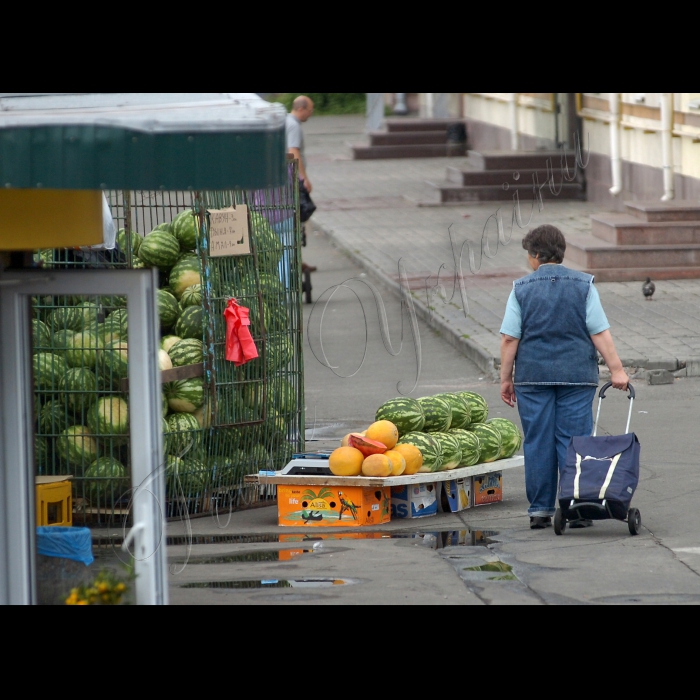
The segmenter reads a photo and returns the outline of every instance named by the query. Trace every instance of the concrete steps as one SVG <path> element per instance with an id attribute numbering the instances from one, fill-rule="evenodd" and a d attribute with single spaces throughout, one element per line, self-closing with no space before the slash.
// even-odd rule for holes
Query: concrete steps
<path id="1" fill-rule="evenodd" d="M 532 181 L 519 184 L 509 184 L 507 189 L 500 185 L 493 184 L 460 186 L 449 182 L 434 183 L 426 180 L 427 185 L 433 189 L 433 201 L 447 204 L 461 202 L 498 201 L 512 201 L 513 194 L 516 190 L 522 204 L 530 203 L 535 196 Z M 567 183 L 563 185 L 557 196 L 545 185 L 539 189 L 543 200 L 560 199 L 586 199 L 580 185 Z"/>

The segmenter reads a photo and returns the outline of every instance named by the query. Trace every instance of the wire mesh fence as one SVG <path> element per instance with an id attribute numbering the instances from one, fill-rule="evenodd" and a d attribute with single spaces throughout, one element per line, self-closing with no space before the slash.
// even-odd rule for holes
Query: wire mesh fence
<path id="1" fill-rule="evenodd" d="M 173 518 L 225 509 L 239 509 L 275 499 L 275 488 L 245 484 L 244 475 L 263 469 L 281 469 L 304 444 L 300 234 L 296 163 L 290 163 L 288 186 L 257 191 L 169 192 L 113 191 L 106 194 L 118 230 L 115 250 L 62 249 L 35 251 L 35 262 L 47 268 L 159 268 L 158 315 L 161 337 L 160 360 L 166 489 L 166 517 Z M 33 298 L 33 367 L 36 415 L 36 474 L 72 474 L 74 522 L 101 525 L 128 515 L 130 492 L 130 437 L 129 394 L 128 316 L 125 297 L 90 296 Z M 211 256 L 209 210 L 222 209 L 247 205 L 251 254 L 236 256 Z M 250 310 L 250 331 L 260 356 L 238 366 L 226 358 L 226 322 L 223 313 L 231 297 Z"/>

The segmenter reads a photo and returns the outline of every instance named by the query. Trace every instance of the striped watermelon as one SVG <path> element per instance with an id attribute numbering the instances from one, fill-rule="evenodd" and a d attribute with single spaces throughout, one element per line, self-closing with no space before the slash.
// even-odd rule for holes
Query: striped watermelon
<path id="1" fill-rule="evenodd" d="M 177 475 L 179 479 L 181 488 L 186 497 L 192 498 L 201 495 L 208 487 L 210 479 L 210 471 L 207 463 L 203 460 L 196 457 L 183 457 L 177 466 Z"/>
<path id="2" fill-rule="evenodd" d="M 128 377 L 128 345 L 126 341 L 118 339 L 107 344 L 98 352 L 98 371 L 103 378 L 111 385 L 116 387 L 120 380 Z"/>
<path id="3" fill-rule="evenodd" d="M 461 445 L 457 437 L 447 432 L 435 432 L 430 435 L 440 443 L 442 455 L 442 464 L 439 471 L 454 469 L 459 466 L 462 460 L 462 456 Z"/>
<path id="4" fill-rule="evenodd" d="M 475 433 L 479 439 L 480 447 L 480 463 L 486 463 L 492 462 L 500 458 L 502 439 L 499 430 L 493 426 L 485 423 L 474 423 L 469 427 L 469 431 Z"/>
<path id="5" fill-rule="evenodd" d="M 162 230 L 172 234 L 173 232 L 173 228 L 172 223 L 166 222 L 162 222 L 155 226 L 153 230 Z"/>
<path id="6" fill-rule="evenodd" d="M 61 393 L 60 400 L 67 404 L 74 411 L 79 412 L 88 407 L 95 398 L 95 393 L 98 387 L 98 382 L 96 374 L 88 368 L 70 368 L 59 378 L 59 390 Z"/>
<path id="7" fill-rule="evenodd" d="M 418 397 L 417 399 L 423 410 L 425 418 L 425 422 L 423 430 L 426 432 L 446 432 L 451 426 L 452 408 L 444 399 L 434 396 Z"/>
<path id="8" fill-rule="evenodd" d="M 71 347 L 70 338 L 74 335 L 74 331 L 66 330 L 56 332 L 52 335 L 50 343 L 54 353 L 64 357 L 66 348 Z"/>
<path id="9" fill-rule="evenodd" d="M 451 411 L 451 417 L 450 428 L 466 428 L 471 422 L 471 413 L 470 404 L 462 397 L 455 393 L 444 392 L 435 395 L 445 400 L 450 405 Z"/>
<path id="10" fill-rule="evenodd" d="M 423 463 L 418 472 L 436 472 L 441 470 L 443 458 L 441 444 L 432 434 L 424 432 L 410 432 L 400 437 L 397 444 L 410 444 L 419 449 L 423 457 Z"/>
<path id="11" fill-rule="evenodd" d="M 86 467 L 98 457 L 99 448 L 97 439 L 91 435 L 88 428 L 82 425 L 74 425 L 69 427 L 58 435 L 55 442 L 55 446 L 56 452 L 60 460 L 65 464 L 71 466 Z"/>
<path id="12" fill-rule="evenodd" d="M 173 220 L 172 225 L 172 231 L 174 236 L 177 240 L 182 251 L 192 251 L 196 249 L 198 226 L 198 219 L 194 211 L 190 210 L 181 211 Z"/>
<path id="13" fill-rule="evenodd" d="M 50 461 L 50 454 L 49 441 L 44 437 L 35 434 L 34 461 L 35 474 L 45 474 L 48 469 Z"/>
<path id="14" fill-rule="evenodd" d="M 470 405 L 472 423 L 485 423 L 488 416 L 488 406 L 484 397 L 478 393 L 467 391 L 455 392 L 466 400 Z"/>
<path id="15" fill-rule="evenodd" d="M 456 438 L 460 445 L 462 457 L 459 467 L 463 467 L 472 466 L 480 462 L 480 442 L 476 433 L 463 429 L 450 429 L 448 432 Z"/>
<path id="16" fill-rule="evenodd" d="M 421 404 L 416 399 L 408 397 L 397 397 L 382 404 L 377 410 L 375 416 L 375 421 L 383 420 L 387 420 L 395 424 L 398 430 L 400 436 L 410 432 L 422 432 L 425 424 L 425 416 Z"/>
<path id="17" fill-rule="evenodd" d="M 81 301 L 74 307 L 81 316 L 82 318 L 82 330 L 88 330 L 92 332 L 96 332 L 98 321 L 104 313 L 100 305 L 96 303 L 88 301 Z"/>
<path id="18" fill-rule="evenodd" d="M 205 402 L 204 404 L 194 411 L 192 415 L 194 415 L 197 420 L 199 424 L 200 428 L 210 428 L 212 421 L 211 406 Z"/>
<path id="19" fill-rule="evenodd" d="M 105 331 L 114 333 L 125 340 L 128 338 L 128 313 L 126 308 L 118 308 L 111 312 L 106 318 L 104 322 Z M 112 329 L 108 328 L 112 325 Z"/>
<path id="20" fill-rule="evenodd" d="M 184 309 L 177 320 L 174 328 L 175 334 L 184 339 L 188 338 L 201 339 L 203 336 L 203 310 L 201 306 L 191 306 Z"/>
<path id="21" fill-rule="evenodd" d="M 145 236 L 140 246 L 138 253 L 138 258 L 148 266 L 153 267 L 157 267 L 163 270 L 169 270 L 176 262 L 180 254 L 180 246 L 176 237 L 166 231 L 159 230 L 155 230 Z"/>
<path id="22" fill-rule="evenodd" d="M 180 299 L 180 305 L 182 309 L 191 306 L 200 306 L 202 303 L 202 289 L 201 284 L 194 284 L 186 288 L 183 292 Z"/>
<path id="23" fill-rule="evenodd" d="M 32 343 L 33 353 L 38 352 L 41 350 L 49 350 L 51 347 L 51 340 L 52 334 L 48 325 L 37 319 L 32 319 Z"/>
<path id="24" fill-rule="evenodd" d="M 149 267 L 144 261 L 139 258 L 135 256 L 132 259 L 132 266 L 131 264 L 132 269 L 144 269 L 148 267 Z"/>
<path id="25" fill-rule="evenodd" d="M 204 381 L 202 377 L 195 377 L 188 379 L 168 382 L 163 385 L 163 389 L 167 397 L 170 410 L 177 413 L 191 413 L 204 404 Z"/>
<path id="26" fill-rule="evenodd" d="M 84 326 L 84 320 L 81 312 L 76 306 L 64 306 L 57 307 L 50 311 L 47 317 L 47 324 L 53 333 L 63 330 L 70 330 L 78 332 L 83 330 Z"/>
<path id="27" fill-rule="evenodd" d="M 101 437 L 122 436 L 128 434 L 129 430 L 128 405 L 124 399 L 115 395 L 99 397 L 89 408 L 87 414 L 87 427 L 94 436 Z"/>
<path id="28" fill-rule="evenodd" d="M 45 435 L 56 435 L 68 428 L 72 420 L 68 417 L 65 406 L 56 399 L 51 399 L 39 409 L 38 424 L 38 432 Z"/>
<path id="29" fill-rule="evenodd" d="M 293 347 L 291 341 L 286 337 L 282 336 L 277 338 L 269 338 L 266 345 L 266 354 L 265 358 L 266 362 L 267 372 L 271 374 L 277 370 L 287 367 L 293 356 Z M 258 351 L 262 356 L 262 350 L 259 346 Z"/>
<path id="30" fill-rule="evenodd" d="M 162 416 L 165 417 L 168 415 L 169 411 L 169 405 L 167 397 L 163 391 L 161 391 L 162 405 L 161 403 L 162 409 Z"/>
<path id="31" fill-rule="evenodd" d="M 176 412 L 168 415 L 166 419 L 168 426 L 167 441 L 168 439 L 168 448 L 171 455 L 182 456 L 198 446 L 200 441 L 200 427 L 196 417 L 189 413 Z"/>
<path id="32" fill-rule="evenodd" d="M 502 444 L 501 451 L 499 459 L 508 458 L 512 457 L 522 446 L 522 435 L 517 425 L 511 420 L 501 417 L 497 417 L 487 420 L 486 424 L 497 428 L 501 434 Z"/>
<path id="33" fill-rule="evenodd" d="M 198 256 L 193 254 L 185 254 L 179 258 L 170 271 L 169 276 L 169 285 L 175 297 L 179 300 L 187 287 L 197 284 L 201 284 L 201 280 L 200 265 Z"/>
<path id="34" fill-rule="evenodd" d="M 127 253 L 130 244 L 132 254 L 132 258 L 138 255 L 139 249 L 144 237 L 135 231 L 131 231 L 128 236 L 126 232 L 122 227 L 117 233 L 116 241 L 118 247 L 122 252 Z"/>
<path id="35" fill-rule="evenodd" d="M 166 335 L 161 338 L 160 344 L 160 348 L 164 350 L 169 353 L 170 349 L 179 341 L 182 339 L 178 336 L 172 335 Z"/>
<path id="36" fill-rule="evenodd" d="M 202 341 L 196 338 L 183 338 L 173 345 L 168 353 L 170 357 L 173 367 L 178 367 L 186 365 L 195 364 L 203 362 L 203 345 Z"/>
<path id="37" fill-rule="evenodd" d="M 276 270 L 282 255 L 282 246 L 280 238 L 263 215 L 257 212 L 250 212 L 250 228 L 251 236 L 257 255 L 258 269 L 269 274 L 274 274 Z"/>
<path id="38" fill-rule="evenodd" d="M 53 390 L 57 389 L 60 376 L 65 373 L 68 367 L 64 358 L 57 354 L 46 352 L 38 352 L 32 356 L 32 363 L 34 386 L 36 390 Z"/>
<path id="39" fill-rule="evenodd" d="M 94 370 L 97 365 L 98 357 L 98 352 L 103 346 L 98 335 L 89 331 L 81 331 L 73 334 L 67 341 L 67 346 L 63 354 L 66 362 L 68 366 L 73 368 L 84 367 Z"/>
<path id="40" fill-rule="evenodd" d="M 111 456 L 98 457 L 91 463 L 85 472 L 85 476 L 88 481 L 88 497 L 92 503 L 110 504 L 114 502 L 127 492 L 129 486 L 124 465 L 117 459 Z"/>
<path id="41" fill-rule="evenodd" d="M 172 328 L 179 316 L 181 311 L 178 301 L 172 293 L 165 289 L 157 289 L 157 295 L 158 313 L 161 331 L 166 331 Z"/>

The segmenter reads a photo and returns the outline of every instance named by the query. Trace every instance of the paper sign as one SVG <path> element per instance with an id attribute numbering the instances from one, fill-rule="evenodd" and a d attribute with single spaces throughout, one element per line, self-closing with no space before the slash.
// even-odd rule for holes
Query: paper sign
<path id="1" fill-rule="evenodd" d="M 250 254 L 250 244 L 248 222 L 248 209 L 247 205 L 240 204 L 235 207 L 218 210 L 208 210 L 209 216 L 209 230 L 210 246 L 209 255 L 213 257 L 246 255 Z"/>

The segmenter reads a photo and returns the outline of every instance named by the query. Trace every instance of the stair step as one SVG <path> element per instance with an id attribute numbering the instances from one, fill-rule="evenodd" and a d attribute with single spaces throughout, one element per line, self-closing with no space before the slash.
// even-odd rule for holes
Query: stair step
<path id="1" fill-rule="evenodd" d="M 507 190 L 501 185 L 478 185 L 462 186 L 449 182 L 437 183 L 426 181 L 426 184 L 438 193 L 439 199 L 442 203 L 486 201 L 512 201 L 514 192 L 517 191 L 522 206 L 533 200 L 533 182 L 510 185 Z M 548 186 L 542 187 L 539 191 L 544 199 L 549 200 L 554 198 L 572 200 L 582 200 L 586 198 L 582 185 L 578 183 L 565 183 L 557 195 L 552 193 Z"/>
<path id="2" fill-rule="evenodd" d="M 446 133 L 443 129 L 442 131 L 407 131 L 391 132 L 375 131 L 369 133 L 370 142 L 370 146 L 414 145 L 423 144 L 446 144 Z"/>
<path id="3" fill-rule="evenodd" d="M 528 169 L 547 169 L 547 160 L 550 159 L 552 167 L 561 168 L 561 151 L 487 151 L 479 152 L 469 150 L 468 154 L 470 165 L 483 170 Z M 569 155 L 567 163 L 572 175 L 574 170 L 574 155 Z"/>
<path id="4" fill-rule="evenodd" d="M 501 170 L 487 170 L 458 168 L 448 165 L 446 178 L 450 182 L 464 186 L 475 185 L 497 185 L 501 186 L 506 182 L 510 186 L 526 184 L 532 186 L 535 175 L 540 186 L 547 181 L 551 173 L 554 178 L 554 186 L 556 191 L 560 184 L 576 184 L 565 179 L 565 171 L 558 169 L 548 171 L 544 169 L 520 169 L 515 173 L 519 176 L 515 180 L 513 169 Z"/>
<path id="5" fill-rule="evenodd" d="M 700 266 L 700 244 L 670 245 L 629 245 L 619 246 L 600 240 L 592 243 L 592 237 L 567 237 L 566 258 L 586 269 L 633 268 L 656 267 L 660 268 L 687 267 Z"/>
<path id="6" fill-rule="evenodd" d="M 628 214 L 646 222 L 694 221 L 700 220 L 700 200 L 674 200 L 669 202 L 650 201 L 628 202 L 624 203 L 627 210 Z"/>
<path id="7" fill-rule="evenodd" d="M 662 245 L 666 244 L 677 245 L 700 244 L 700 220 L 688 221 L 682 220 L 666 222 L 649 222 L 627 214 L 606 213 L 591 215 L 591 233 L 595 237 L 617 245 Z"/>
<path id="8" fill-rule="evenodd" d="M 603 268 L 596 268 L 581 266 L 565 258 L 564 263 L 567 267 L 585 272 L 595 276 L 596 282 L 617 282 L 638 281 L 642 284 L 648 276 L 655 280 L 700 279 L 700 266 L 691 266 L 659 267 L 651 266 L 636 268 L 619 267 Z"/>
<path id="9" fill-rule="evenodd" d="M 427 144 L 392 146 L 378 146 L 356 145 L 351 146 L 354 159 L 412 158 L 431 157 L 449 157 L 464 156 L 466 152 L 465 144 L 446 144 Z"/>
<path id="10" fill-rule="evenodd" d="M 446 131 L 450 125 L 457 123 L 464 123 L 464 120 L 457 118 L 434 119 L 412 118 L 402 118 L 387 118 L 384 122 L 388 132 L 422 131 Z"/>

